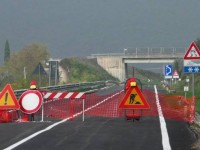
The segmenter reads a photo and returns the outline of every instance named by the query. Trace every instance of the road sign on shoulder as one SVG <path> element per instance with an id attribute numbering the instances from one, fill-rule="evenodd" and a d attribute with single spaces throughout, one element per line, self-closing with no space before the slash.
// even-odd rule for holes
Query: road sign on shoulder
<path id="1" fill-rule="evenodd" d="M 200 73 L 200 66 L 184 66 L 184 73 Z"/>
<path id="2" fill-rule="evenodd" d="M 179 78 L 179 75 L 176 69 L 173 73 L 173 78 Z"/>
<path id="3" fill-rule="evenodd" d="M 119 106 L 119 108 L 132 109 L 149 109 L 150 107 L 146 100 L 145 99 L 143 95 L 139 89 L 138 86 L 136 86 L 129 88 L 129 89 L 124 97 L 121 102 Z"/>
<path id="4" fill-rule="evenodd" d="M 167 79 L 172 78 L 172 65 L 170 64 L 166 65 L 165 64 L 164 72 L 165 78 L 169 78 Z"/>
<path id="5" fill-rule="evenodd" d="M 27 114 L 31 114 L 37 112 L 40 108 L 42 104 L 42 95 L 39 91 L 35 90 L 29 90 L 25 92 L 20 96 L 19 102 L 21 111 Z"/>
<path id="6" fill-rule="evenodd" d="M 200 51 L 196 44 L 193 42 L 192 42 L 189 47 L 186 53 L 185 52 L 184 61 L 184 73 L 199 73 L 200 71 Z"/>
<path id="7" fill-rule="evenodd" d="M 11 85 L 9 84 L 7 84 L 0 94 L 0 109 L 19 109 L 19 105 L 16 97 L 13 90 L 12 89 Z"/>
<path id="8" fill-rule="evenodd" d="M 196 42 L 192 42 L 189 47 L 186 53 L 185 52 L 184 60 L 189 60 L 200 59 L 200 51 L 196 44 L 194 43 Z"/>

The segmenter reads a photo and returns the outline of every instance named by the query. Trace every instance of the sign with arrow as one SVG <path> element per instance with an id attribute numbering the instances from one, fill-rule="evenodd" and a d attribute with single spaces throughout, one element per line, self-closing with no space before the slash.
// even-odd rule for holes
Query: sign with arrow
<path id="1" fill-rule="evenodd" d="M 168 79 L 172 78 L 172 72 L 173 74 L 172 69 L 172 65 L 170 64 L 166 65 L 165 64 L 164 70 L 164 74 L 166 79 Z"/>

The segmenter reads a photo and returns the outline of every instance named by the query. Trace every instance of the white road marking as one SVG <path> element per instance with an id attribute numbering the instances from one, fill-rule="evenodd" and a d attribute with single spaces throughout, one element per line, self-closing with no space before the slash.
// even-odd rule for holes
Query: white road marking
<path id="1" fill-rule="evenodd" d="M 74 115 L 64 119 L 64 120 L 57 122 L 51 125 L 46 128 L 35 133 L 29 136 L 14 144 L 4 149 L 5 150 L 11 150 L 22 144 L 35 137 L 42 133 L 47 131 L 58 125 L 67 121 L 82 114 L 83 112 L 84 111 L 80 111 L 79 113 L 74 114 Z M 102 101 L 86 109 L 84 112 L 86 112 L 92 109 L 93 108 L 94 108 L 105 102 L 111 98 L 112 98 L 117 95 L 121 93 L 122 91 L 123 93 L 123 90 L 119 92 L 109 97 L 108 97 Z"/>
<path id="2" fill-rule="evenodd" d="M 171 150 L 171 146 L 170 145 L 168 133 L 165 120 L 163 114 L 159 99 L 157 89 L 155 84 L 154 86 L 156 101 L 156 103 L 158 111 L 158 112 L 160 123 L 161 132 L 162 136 L 162 140 L 163 150 Z"/>
<path id="3" fill-rule="evenodd" d="M 13 150 L 11 149 L 15 148 L 20 145 L 33 138 L 42 133 L 47 131 L 60 124 L 72 118 L 73 117 L 69 117 L 61 121 L 55 123 L 42 130 L 39 131 L 31 135 L 26 138 L 25 138 L 18 142 L 4 149 L 5 150 Z"/>

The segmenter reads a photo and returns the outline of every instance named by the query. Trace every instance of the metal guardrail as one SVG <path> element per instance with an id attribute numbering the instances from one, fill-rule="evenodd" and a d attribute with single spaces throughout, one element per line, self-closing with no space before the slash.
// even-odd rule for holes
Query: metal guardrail
<path id="1" fill-rule="evenodd" d="M 127 57 L 141 58 L 145 57 L 146 58 L 158 57 L 159 58 L 172 57 L 183 58 L 184 55 L 187 49 L 185 48 L 187 47 L 176 47 L 178 48 L 172 47 L 160 47 L 156 48 L 144 47 L 142 48 L 128 48 L 124 49 L 123 53 L 113 53 L 95 54 L 91 54 L 91 57 L 95 57 L 94 58 L 98 57 L 111 56 Z"/>
<path id="2" fill-rule="evenodd" d="M 70 84 L 60 85 L 52 86 L 44 87 L 40 87 L 41 90 L 54 91 L 70 91 L 75 90 L 81 88 L 87 88 L 94 87 L 98 85 L 105 85 L 105 81 L 95 81 L 97 82 L 92 82 L 78 83 Z M 16 96 L 17 97 L 21 96 L 23 92 L 24 92 L 29 89 L 21 89 L 19 90 L 15 90 L 14 92 Z"/>

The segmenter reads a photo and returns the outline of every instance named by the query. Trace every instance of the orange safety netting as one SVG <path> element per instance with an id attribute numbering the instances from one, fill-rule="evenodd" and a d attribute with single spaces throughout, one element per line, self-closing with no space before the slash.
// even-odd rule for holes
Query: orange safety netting
<path id="1" fill-rule="evenodd" d="M 125 94 L 123 91 L 119 91 L 111 94 L 103 95 L 99 95 L 94 93 L 88 94 L 86 96 L 84 108 L 85 108 L 85 116 L 93 116 L 114 117 L 124 117 L 125 113 L 129 114 L 133 113 L 133 110 L 129 109 L 125 111 L 124 109 L 119 109 L 118 106 Z M 184 121 L 192 123 L 194 121 L 194 117 L 196 100 L 195 98 L 189 98 L 185 99 L 185 97 L 181 96 L 173 96 L 166 94 L 158 94 L 160 104 L 163 114 L 165 118 L 170 119 L 181 121 Z M 49 100 L 44 102 L 44 117 L 51 117 L 61 119 L 68 117 L 81 112 L 82 114 L 83 108 L 83 99 L 57 99 L 55 100 Z M 143 90 L 143 94 L 150 106 L 150 109 L 144 110 L 134 110 L 134 113 L 138 114 L 142 116 L 158 116 L 158 111 L 156 101 L 155 93 L 151 91 L 147 90 Z M 37 114 L 41 114 L 41 109 Z"/>
<path id="2" fill-rule="evenodd" d="M 84 106 L 84 114 L 87 116 L 91 116 L 114 117 L 123 117 L 128 114 L 138 114 L 142 116 L 158 116 L 158 110 L 156 102 L 156 94 L 149 90 L 143 90 L 142 93 L 144 97 L 150 105 L 150 109 L 144 110 L 134 110 L 134 112 L 130 109 L 126 110 L 118 108 L 119 104 L 122 100 L 125 95 L 125 91 L 118 91 L 111 94 L 103 95 L 99 95 L 94 93 L 86 94 L 86 98 L 84 101 L 85 105 Z M 186 98 L 182 96 L 173 96 L 166 94 L 158 94 L 159 101 L 163 114 L 165 118 L 170 119 L 192 123 L 194 120 L 196 98 Z M 83 110 L 83 99 L 55 99 L 51 100 L 44 100 L 43 107 L 34 115 L 41 118 L 43 113 L 45 121 L 51 118 L 58 119 L 63 119 L 69 117 L 76 116 L 76 114 L 82 114 Z M 16 120 L 20 115 L 19 111 L 15 111 L 15 114 L 12 110 L 12 114 L 2 111 L 2 114 L 0 111 L 0 122 L 11 122 L 8 120 Z"/>

